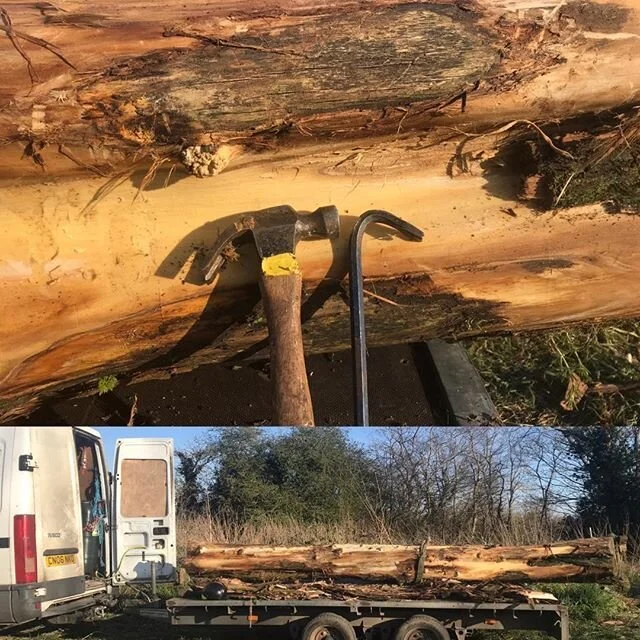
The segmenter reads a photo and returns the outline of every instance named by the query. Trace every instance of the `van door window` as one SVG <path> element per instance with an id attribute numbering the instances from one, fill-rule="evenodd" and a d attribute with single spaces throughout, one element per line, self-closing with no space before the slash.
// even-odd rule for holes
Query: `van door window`
<path id="1" fill-rule="evenodd" d="M 167 465 L 165 460 L 159 459 L 125 459 L 122 463 L 121 471 L 122 483 L 122 492 L 120 514 L 125 517 L 165 517 L 168 513 L 167 497 L 168 493 L 167 484 Z M 145 482 L 141 483 L 139 478 L 144 478 Z"/>
<path id="2" fill-rule="evenodd" d="M 96 445 L 91 439 L 76 434 L 76 448 L 83 531 L 84 564 L 85 575 L 90 578 L 106 576 L 105 553 L 105 542 L 104 523 L 106 514 L 104 489 L 102 485 L 99 470 Z"/>

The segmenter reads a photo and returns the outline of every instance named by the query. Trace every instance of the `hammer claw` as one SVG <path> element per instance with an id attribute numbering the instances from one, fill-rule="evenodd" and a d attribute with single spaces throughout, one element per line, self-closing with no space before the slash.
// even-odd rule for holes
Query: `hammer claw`
<path id="1" fill-rule="evenodd" d="M 235 239 L 251 228 L 250 223 L 248 219 L 243 218 L 240 221 L 224 230 L 218 237 L 212 247 L 212 253 L 210 258 L 203 270 L 204 281 L 209 284 L 214 278 L 216 274 L 222 267 L 225 261 L 225 253 L 227 249 Z"/>
<path id="2" fill-rule="evenodd" d="M 210 283 L 224 264 L 228 245 L 247 231 L 252 231 L 258 252 L 261 258 L 280 253 L 293 253 L 299 239 L 311 238 L 337 238 L 339 233 L 339 225 L 338 210 L 333 206 L 320 207 L 313 212 L 299 211 L 288 205 L 281 205 L 245 214 L 235 223 L 223 231 L 213 243 L 211 256 L 203 271 L 205 283 Z"/>

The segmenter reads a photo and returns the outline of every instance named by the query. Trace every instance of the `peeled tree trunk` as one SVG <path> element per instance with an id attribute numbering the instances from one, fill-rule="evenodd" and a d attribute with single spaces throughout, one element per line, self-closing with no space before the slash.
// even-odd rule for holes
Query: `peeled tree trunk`
<path id="1" fill-rule="evenodd" d="M 626 538 L 608 537 L 565 541 L 548 545 L 516 546 L 418 546 L 339 544 L 320 546 L 287 547 L 217 544 L 201 545 L 194 554 L 186 558 L 183 566 L 192 572 L 214 576 L 253 576 L 262 579 L 285 573 L 356 579 L 377 582 L 391 581 L 405 583 L 433 580 L 457 580 L 463 582 L 500 581 L 504 582 L 557 581 L 580 582 L 603 582 L 618 576 L 626 554 Z"/>
<path id="2" fill-rule="evenodd" d="M 307 210 L 334 203 L 343 215 L 342 237 L 332 245 L 327 241 L 301 243 L 297 251 L 306 292 L 303 335 L 307 353 L 349 348 L 348 311 L 341 290 L 347 270 L 347 236 L 358 215 L 369 208 L 387 209 L 426 231 L 424 243 L 411 243 L 372 232 L 363 248 L 368 336 L 370 345 L 541 328 L 594 319 L 639 316 L 640 231 L 635 156 L 640 88 L 640 1 L 560 2 L 556 0 L 439 0 L 407 3 L 397 0 L 180 1 L 169 0 L 162 5 L 94 0 L 29 3 L 7 0 L 0 4 L 0 236 L 0 420 L 17 417 L 44 396 L 113 374 L 140 378 L 166 375 L 201 364 L 257 356 L 267 331 L 258 303 L 255 255 L 245 250 L 211 289 L 196 276 L 211 241 L 241 213 L 283 203 Z M 616 163 L 614 180 L 599 179 L 599 170 Z"/>

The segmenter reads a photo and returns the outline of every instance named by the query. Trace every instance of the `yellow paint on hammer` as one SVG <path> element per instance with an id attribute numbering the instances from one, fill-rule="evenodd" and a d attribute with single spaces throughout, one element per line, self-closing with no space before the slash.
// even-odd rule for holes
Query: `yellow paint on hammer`
<path id="1" fill-rule="evenodd" d="M 267 276 L 282 276 L 300 273 L 300 268 L 294 254 L 290 253 L 282 253 L 262 259 L 262 271 Z"/>

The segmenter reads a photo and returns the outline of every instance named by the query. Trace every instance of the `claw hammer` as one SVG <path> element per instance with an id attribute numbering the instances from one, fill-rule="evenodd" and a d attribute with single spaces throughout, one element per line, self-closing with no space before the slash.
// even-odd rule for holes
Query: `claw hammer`
<path id="1" fill-rule="evenodd" d="M 337 208 L 333 206 L 320 207 L 313 212 L 296 211 L 286 204 L 245 214 L 233 225 L 221 233 L 213 247 L 213 255 L 204 270 L 204 281 L 210 283 L 224 263 L 224 255 L 230 243 L 242 235 L 251 233 L 261 260 L 260 284 L 270 343 L 273 424 L 287 426 L 314 426 L 314 418 L 304 357 L 301 322 L 302 275 L 295 256 L 295 248 L 299 240 L 318 238 L 337 238 L 339 234 L 339 216 Z"/>

